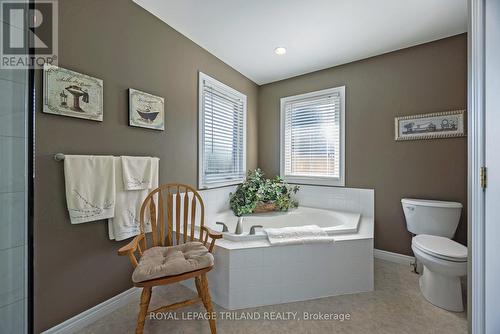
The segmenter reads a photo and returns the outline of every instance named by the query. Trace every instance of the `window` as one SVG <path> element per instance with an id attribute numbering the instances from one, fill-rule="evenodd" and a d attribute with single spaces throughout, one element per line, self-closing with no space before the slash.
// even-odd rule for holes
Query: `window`
<path id="1" fill-rule="evenodd" d="M 242 182 L 245 176 L 246 164 L 246 96 L 201 72 L 199 76 L 199 188 L 203 189 L 235 184 Z"/>
<path id="2" fill-rule="evenodd" d="M 344 186 L 345 173 L 344 166 L 344 157 L 345 119 L 344 107 L 345 87 L 339 87 L 300 95 L 282 98 L 281 103 L 281 176 L 287 181 L 291 183 L 314 184 L 340 186 Z"/>

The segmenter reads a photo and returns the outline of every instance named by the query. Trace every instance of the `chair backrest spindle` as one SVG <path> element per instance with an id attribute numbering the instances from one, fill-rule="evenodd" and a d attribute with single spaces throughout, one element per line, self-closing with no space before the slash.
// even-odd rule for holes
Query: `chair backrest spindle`
<path id="1" fill-rule="evenodd" d="M 153 245 L 156 246 L 158 245 L 157 240 L 157 219 L 156 208 L 155 203 L 153 198 L 151 196 L 149 203 L 150 220 L 151 224 L 153 240 Z"/>
<path id="2" fill-rule="evenodd" d="M 204 226 L 205 210 L 204 204 L 203 201 L 200 201 L 200 212 L 201 210 L 200 217 L 200 226 L 202 227 Z M 200 235 L 199 239 L 202 240 L 203 236 L 203 231 L 204 230 L 200 229 Z"/>
<path id="3" fill-rule="evenodd" d="M 176 206 L 175 210 L 176 216 L 176 230 L 175 228 L 176 236 L 176 245 L 180 244 L 179 243 L 180 237 L 180 202 L 181 198 L 180 193 L 179 186 L 177 186 L 176 199 Z"/>
<path id="4" fill-rule="evenodd" d="M 147 196 L 142 205 L 140 221 L 141 227 L 141 232 L 145 232 L 144 225 L 148 218 L 150 220 L 152 230 L 151 237 L 151 241 L 146 241 L 147 237 L 141 240 L 142 247 L 142 251 L 148 249 L 147 244 L 150 242 L 152 246 L 169 246 L 176 245 L 197 239 L 203 241 L 204 234 L 202 229 L 195 225 L 198 218 L 200 227 L 204 227 L 204 204 L 202 199 L 198 192 L 193 188 L 187 185 L 181 184 L 165 184 L 155 189 Z M 155 197 L 158 201 L 156 206 Z M 147 211 L 150 217 L 147 217 Z"/>
<path id="5" fill-rule="evenodd" d="M 194 222 L 196 221 L 196 207 L 197 203 L 196 200 L 196 196 L 193 195 L 192 201 L 191 204 L 191 221 Z M 191 224 L 191 230 L 190 241 L 193 241 L 194 237 L 194 228 L 195 224 Z"/>
<path id="6" fill-rule="evenodd" d="M 159 244 L 162 246 L 166 245 L 165 244 L 165 233 L 164 212 L 164 203 L 163 192 L 160 191 L 158 194 L 158 200 L 159 214 L 158 212 L 159 218 L 160 233 L 159 240 Z"/>
<path id="7" fill-rule="evenodd" d="M 172 233 L 173 227 L 173 214 L 172 210 L 173 206 L 173 194 L 169 191 L 168 190 L 167 207 L 168 212 L 167 210 L 168 219 L 167 217 L 168 222 L 167 231 L 167 246 L 169 246 L 173 245 Z"/>
<path id="8" fill-rule="evenodd" d="M 187 240 L 188 242 L 188 233 L 187 235 L 188 229 L 187 231 L 188 223 L 188 218 L 189 198 L 189 192 L 187 188 L 186 187 L 183 203 L 184 201 L 183 222 L 183 240 L 184 244 Z"/>

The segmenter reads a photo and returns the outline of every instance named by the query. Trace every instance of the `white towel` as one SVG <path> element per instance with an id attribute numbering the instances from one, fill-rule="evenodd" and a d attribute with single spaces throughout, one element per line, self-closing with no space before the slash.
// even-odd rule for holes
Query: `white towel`
<path id="1" fill-rule="evenodd" d="M 323 229 L 316 225 L 308 225 L 304 226 L 291 227 L 277 228 L 265 228 L 264 230 L 268 237 L 268 239 L 271 245 L 277 245 L 300 244 L 310 243 L 333 242 L 334 238 L 328 235 Z"/>
<path id="2" fill-rule="evenodd" d="M 67 206 L 72 224 L 76 224 L 110 218 L 114 216 L 115 208 L 115 175 L 114 160 L 112 156 L 92 156 L 66 155 L 64 162 L 65 181 Z"/>
<path id="3" fill-rule="evenodd" d="M 108 220 L 108 231 L 109 239 L 119 241 L 138 235 L 140 232 L 140 210 L 143 202 L 151 190 L 158 188 L 159 158 L 151 158 L 151 162 L 152 184 L 150 189 L 138 190 L 125 190 L 123 182 L 122 170 L 122 164 L 123 160 L 118 157 L 115 158 L 116 172 L 116 206 L 114 218 Z M 149 219 L 149 209 L 146 214 L 145 232 L 151 232 L 151 227 Z"/>
<path id="4" fill-rule="evenodd" d="M 152 189 L 152 180 L 153 176 L 152 171 L 152 157 L 143 157 L 121 156 L 121 163 L 122 169 L 124 188 L 126 190 L 137 190 Z"/>

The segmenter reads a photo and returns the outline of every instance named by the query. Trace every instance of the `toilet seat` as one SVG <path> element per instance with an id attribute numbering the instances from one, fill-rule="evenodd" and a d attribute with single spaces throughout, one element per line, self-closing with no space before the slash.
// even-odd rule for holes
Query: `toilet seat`
<path id="1" fill-rule="evenodd" d="M 467 262 L 467 248 L 464 246 L 450 239 L 444 237 L 429 235 L 421 234 L 413 237 L 412 242 L 413 246 L 425 253 L 440 259 L 455 262 Z"/>

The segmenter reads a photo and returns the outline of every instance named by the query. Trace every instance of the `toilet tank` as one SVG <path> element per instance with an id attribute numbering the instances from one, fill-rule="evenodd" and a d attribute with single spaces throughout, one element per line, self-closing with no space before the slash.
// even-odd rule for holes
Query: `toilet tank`
<path id="1" fill-rule="evenodd" d="M 407 198 L 401 200 L 402 205 L 405 216 L 408 231 L 414 234 L 427 234 L 452 238 L 454 235 L 460 219 L 462 208 L 462 204 L 457 202 L 451 202 L 431 200 L 413 199 Z"/>

